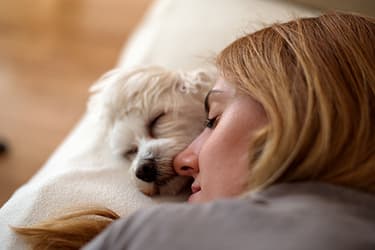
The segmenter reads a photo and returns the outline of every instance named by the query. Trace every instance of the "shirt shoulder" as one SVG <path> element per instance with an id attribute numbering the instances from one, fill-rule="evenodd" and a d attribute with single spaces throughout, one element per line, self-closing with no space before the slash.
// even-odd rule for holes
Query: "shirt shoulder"
<path id="1" fill-rule="evenodd" d="M 146 249 L 151 243 L 152 249 L 226 249 L 249 249 L 249 245 L 257 246 L 253 249 L 317 249 L 321 248 L 330 249 L 368 249 L 358 247 L 360 243 L 373 247 L 375 247 L 375 240 L 368 236 L 375 234 L 375 221 L 374 216 L 369 215 L 367 210 L 358 205 L 357 195 L 351 203 L 351 194 L 342 195 L 342 190 L 333 192 L 327 187 L 296 186 L 298 191 L 294 191 L 290 188 L 280 187 L 263 192 L 248 195 L 240 199 L 224 200 L 201 205 L 175 204 L 162 205 L 137 212 L 128 218 L 117 221 L 96 240 L 104 248 L 87 248 L 91 249 L 115 249 L 113 245 L 122 246 L 117 249 Z"/>

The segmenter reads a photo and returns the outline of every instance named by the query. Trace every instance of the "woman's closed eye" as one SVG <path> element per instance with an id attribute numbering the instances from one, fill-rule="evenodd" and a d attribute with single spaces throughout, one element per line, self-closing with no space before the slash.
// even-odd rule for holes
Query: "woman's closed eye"
<path id="1" fill-rule="evenodd" d="M 210 129 L 214 129 L 216 126 L 219 120 L 219 116 L 216 116 L 212 118 L 207 118 L 205 122 L 205 127 L 206 127 Z"/>

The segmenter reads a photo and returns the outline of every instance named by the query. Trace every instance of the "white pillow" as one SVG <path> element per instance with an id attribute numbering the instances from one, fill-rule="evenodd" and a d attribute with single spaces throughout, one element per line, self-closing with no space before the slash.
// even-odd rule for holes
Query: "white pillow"
<path id="1" fill-rule="evenodd" d="M 173 69 L 188 70 L 208 65 L 210 60 L 220 51 L 236 38 L 278 21 L 286 21 L 297 17 L 318 15 L 317 11 L 296 6 L 286 2 L 270 0 L 158 0 L 153 6 L 137 30 L 126 45 L 118 64 L 123 67 L 129 67 L 137 65 L 154 64 Z"/>

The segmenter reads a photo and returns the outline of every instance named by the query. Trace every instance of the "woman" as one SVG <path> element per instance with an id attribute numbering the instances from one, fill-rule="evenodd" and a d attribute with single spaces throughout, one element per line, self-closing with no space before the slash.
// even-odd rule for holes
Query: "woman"
<path id="1" fill-rule="evenodd" d="M 207 98 L 206 107 L 208 115 L 207 128 L 186 150 L 176 157 L 175 162 L 176 171 L 181 175 L 190 175 L 196 179 L 191 191 L 202 190 L 191 197 L 192 201 L 204 201 L 241 194 L 249 184 L 248 190 L 259 190 L 277 182 L 320 181 L 366 191 L 375 192 L 375 178 L 368 178 L 375 174 L 375 51 L 375 27 L 374 20 L 347 14 L 329 14 L 316 18 L 304 19 L 270 27 L 239 39 L 225 49 L 217 59 L 218 68 L 221 69 L 222 76 Z M 213 172 L 205 175 L 206 168 Z M 207 185 L 207 190 L 203 189 L 202 185 Z M 234 167 L 239 173 L 233 173 Z"/>
<path id="2" fill-rule="evenodd" d="M 191 203 L 214 201 L 202 204 L 188 205 L 165 205 L 138 212 L 129 218 L 118 220 L 87 245 L 85 249 L 303 249 L 374 249 L 375 245 L 375 194 L 375 74 L 375 19 L 348 14 L 331 13 L 315 18 L 300 19 L 283 24 L 276 24 L 237 40 L 221 52 L 217 59 L 217 64 L 222 76 L 206 98 L 207 121 L 205 130 L 182 152 L 173 160 L 176 173 L 193 177 Z"/>

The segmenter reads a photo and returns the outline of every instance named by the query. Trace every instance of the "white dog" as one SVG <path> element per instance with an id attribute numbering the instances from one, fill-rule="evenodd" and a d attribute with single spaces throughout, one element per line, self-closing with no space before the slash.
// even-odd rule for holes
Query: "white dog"
<path id="1" fill-rule="evenodd" d="M 200 70 L 188 73 L 174 72 L 158 67 L 144 67 L 128 71 L 118 69 L 108 73 L 93 86 L 91 90 L 96 94 L 91 98 L 89 107 L 100 113 L 101 119 L 105 121 L 109 132 L 107 142 L 115 157 L 121 157 L 125 168 L 129 168 L 131 178 L 136 187 L 147 195 L 162 194 L 176 194 L 189 182 L 186 177 L 177 176 L 172 166 L 173 157 L 188 145 L 192 140 L 203 128 L 205 113 L 203 104 L 205 96 L 214 83 L 214 74 Z"/>
<path id="2" fill-rule="evenodd" d="M 93 94 L 90 99 L 86 115 L 74 132 L 72 137 L 68 138 L 58 154 L 65 157 L 54 156 L 43 169 L 0 210 L 0 235 L 7 249 L 26 249 L 25 242 L 10 230 L 8 225 L 35 225 L 49 219 L 49 225 L 56 225 L 56 230 L 46 231 L 38 230 L 34 233 L 41 235 L 41 241 L 45 243 L 46 234 L 57 233 L 57 238 L 67 236 L 59 233 L 64 223 L 54 221 L 53 217 L 59 217 L 79 205 L 80 210 L 86 206 L 89 212 L 92 206 L 107 207 L 114 210 L 121 216 L 126 216 L 137 209 L 149 206 L 159 202 L 181 200 L 185 195 L 167 195 L 177 193 L 188 183 L 189 179 L 177 176 L 173 169 L 172 162 L 175 155 L 185 148 L 204 127 L 205 114 L 203 102 L 205 96 L 213 84 L 215 78 L 201 70 L 189 73 L 172 72 L 158 67 L 145 67 L 132 70 L 117 69 L 107 74 L 92 87 Z M 148 195 L 160 193 L 165 195 L 149 197 L 137 191 L 139 190 Z M 77 219 L 77 228 L 82 218 L 73 217 L 72 220 Z M 88 229 L 72 231 L 90 233 Z M 72 232 L 70 225 L 67 229 Z M 86 220 L 83 224 L 87 228 Z"/>

